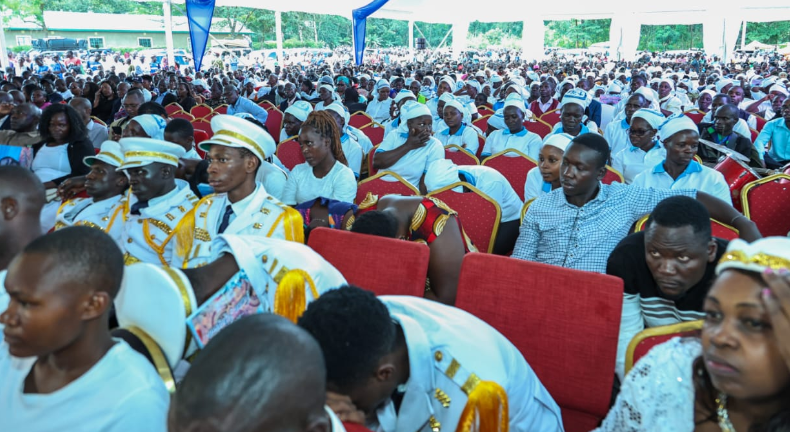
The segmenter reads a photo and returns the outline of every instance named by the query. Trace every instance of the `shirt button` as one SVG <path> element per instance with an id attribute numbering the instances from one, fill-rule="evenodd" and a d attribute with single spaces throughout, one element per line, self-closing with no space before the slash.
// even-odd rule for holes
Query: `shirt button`
<path id="1" fill-rule="evenodd" d="M 129 244 L 133 243 L 133 239 L 132 238 L 128 238 L 127 241 L 127 243 L 131 243 Z"/>
<path id="2" fill-rule="evenodd" d="M 436 353 L 435 351 L 435 360 L 438 362 L 442 361 L 443 357 L 443 353 L 441 351 L 437 351 Z"/>

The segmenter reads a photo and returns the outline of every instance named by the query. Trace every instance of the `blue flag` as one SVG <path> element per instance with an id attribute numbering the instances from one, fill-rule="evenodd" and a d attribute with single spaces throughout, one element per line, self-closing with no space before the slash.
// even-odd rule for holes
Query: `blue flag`
<path id="1" fill-rule="evenodd" d="M 355 60 L 357 65 L 361 65 L 363 61 L 363 57 L 365 48 L 366 24 L 366 18 L 385 5 L 390 0 L 373 0 L 372 2 L 362 7 L 352 11 L 352 22 L 353 36 L 355 51 Z"/>
<path id="2" fill-rule="evenodd" d="M 215 0 L 186 0 L 186 6 L 193 57 L 196 71 L 200 70 L 202 61 L 206 48 L 215 5 Z"/>

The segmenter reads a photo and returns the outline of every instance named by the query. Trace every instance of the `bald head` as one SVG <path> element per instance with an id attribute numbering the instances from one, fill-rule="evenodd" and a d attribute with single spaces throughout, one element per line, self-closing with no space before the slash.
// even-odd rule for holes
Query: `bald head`
<path id="1" fill-rule="evenodd" d="M 90 120 L 92 109 L 92 104 L 86 98 L 78 97 L 73 97 L 69 103 L 69 105 L 77 111 L 80 115 L 83 121 L 86 125 Z"/>
<path id="2" fill-rule="evenodd" d="M 326 381 L 324 360 L 319 345 L 309 334 L 286 319 L 272 314 L 259 314 L 242 318 L 221 331 L 196 358 L 171 403 L 168 423 L 170 432 L 203 431 L 225 431 L 250 432 L 260 430 L 290 430 L 323 431 L 329 430 L 328 419 L 324 411 Z"/>

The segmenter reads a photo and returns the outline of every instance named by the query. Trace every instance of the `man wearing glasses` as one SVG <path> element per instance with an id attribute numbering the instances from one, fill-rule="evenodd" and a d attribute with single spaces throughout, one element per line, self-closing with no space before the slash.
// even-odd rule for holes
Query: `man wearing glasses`
<path id="1" fill-rule="evenodd" d="M 129 121 L 136 116 L 139 108 L 144 102 L 144 98 L 142 90 L 135 88 L 129 90 L 123 100 L 123 105 L 122 106 L 127 115 L 113 122 L 110 126 L 110 136 L 113 141 L 117 141 L 121 138 L 123 129 Z"/>
<path id="2" fill-rule="evenodd" d="M 16 104 L 13 99 L 13 98 L 9 93 L 0 91 L 0 130 L 6 130 L 10 129 L 10 115 L 11 111 Z"/>
<path id="3" fill-rule="evenodd" d="M 780 116 L 771 121 L 766 124 L 755 141 L 754 146 L 760 154 L 764 156 L 766 167 L 770 169 L 778 169 L 790 163 L 790 98 L 786 99 L 781 108 Z M 770 149 L 766 153 L 765 149 L 769 142 L 772 143 Z"/>

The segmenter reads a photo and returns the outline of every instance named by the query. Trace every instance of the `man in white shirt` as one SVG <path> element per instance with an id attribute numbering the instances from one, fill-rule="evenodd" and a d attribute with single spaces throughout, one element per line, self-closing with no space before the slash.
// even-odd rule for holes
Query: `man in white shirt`
<path id="1" fill-rule="evenodd" d="M 256 181 L 259 171 L 264 171 L 264 179 L 271 174 L 278 175 L 281 170 L 266 161 L 266 156 L 274 153 L 275 143 L 267 132 L 253 123 L 241 118 L 225 115 L 216 115 L 210 120 L 214 134 L 212 138 L 199 144 L 200 148 L 207 152 L 208 165 L 208 180 L 215 193 L 206 196 L 199 201 L 189 217 L 194 219 L 194 237 L 186 265 L 192 267 L 205 264 L 211 255 L 211 242 L 219 234 L 238 234 L 270 237 L 299 242 L 303 242 L 303 222 L 300 214 L 270 195 L 264 185 Z"/>
<path id="2" fill-rule="evenodd" d="M 113 302 L 120 288 L 124 270 L 123 256 L 115 242 L 100 230 L 86 227 L 71 227 L 39 238 L 31 243 L 11 262 L 4 284 L 10 299 L 8 307 L 0 316 L 0 321 L 4 326 L 4 342 L 0 343 L 0 410 L 3 414 L 3 430 L 34 432 L 60 430 L 142 431 L 165 432 L 169 399 L 167 389 L 148 360 L 124 342 L 112 338 L 109 332 L 109 317 Z"/>
<path id="3" fill-rule="evenodd" d="M 69 105 L 77 111 L 85 124 L 88 136 L 95 148 L 99 149 L 104 141 L 108 140 L 108 131 L 106 127 L 98 124 L 91 119 L 92 105 L 87 99 L 80 97 L 73 97 L 69 103 Z"/>
<path id="4" fill-rule="evenodd" d="M 224 430 L 261 430 L 274 431 L 297 430 L 309 432 L 346 432 L 338 418 L 324 407 L 326 400 L 326 373 L 319 345 L 307 332 L 284 319 L 272 314 L 259 314 L 243 318 L 220 331 L 195 360 L 178 389 L 170 409 L 169 432 L 186 432 L 212 424 L 222 424 Z M 245 381 L 245 385 L 237 385 L 240 379 Z"/>
<path id="5" fill-rule="evenodd" d="M 732 200 L 728 184 L 721 173 L 698 163 L 693 159 L 699 145 L 699 135 L 696 124 L 688 117 L 681 113 L 670 117 L 659 130 L 659 136 L 663 137 L 663 144 L 667 153 L 666 159 L 661 163 L 654 166 L 652 170 L 645 171 L 635 177 L 632 185 L 644 188 L 686 190 L 691 189 L 704 192 L 714 196 L 732 205 Z"/>

